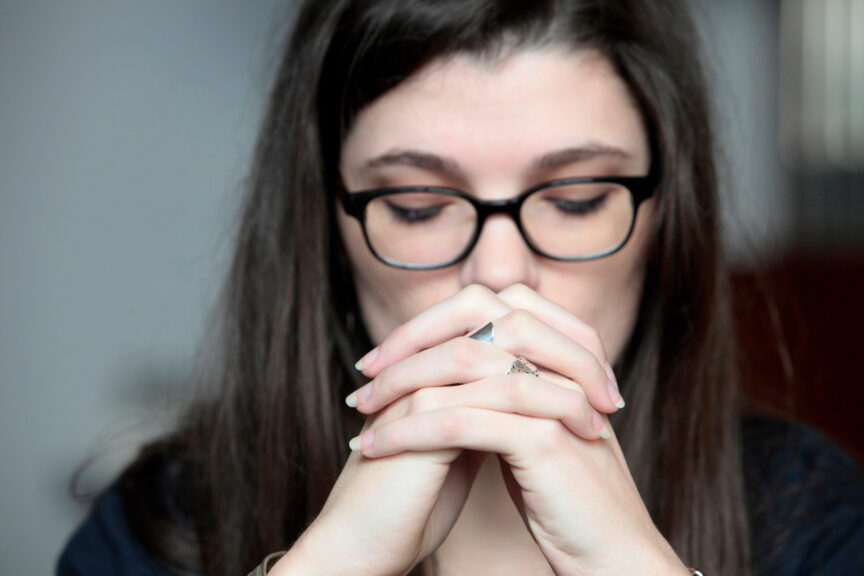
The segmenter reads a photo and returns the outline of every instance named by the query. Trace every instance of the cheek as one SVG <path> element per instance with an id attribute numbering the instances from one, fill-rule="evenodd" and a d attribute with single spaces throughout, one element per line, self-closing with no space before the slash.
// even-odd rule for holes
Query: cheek
<path id="1" fill-rule="evenodd" d="M 647 202 L 640 210 L 639 220 L 631 238 L 622 250 L 610 257 L 595 261 L 576 264 L 548 264 L 543 284 L 542 294 L 564 306 L 580 319 L 597 330 L 609 356 L 614 361 L 619 357 L 631 335 L 637 319 L 645 275 L 645 265 L 652 240 L 653 220 L 653 206 Z"/>
<path id="2" fill-rule="evenodd" d="M 340 212 L 338 218 L 341 233 L 350 262 L 359 304 L 364 324 L 373 343 L 377 344 L 400 325 L 435 303 L 458 291 L 458 277 L 452 268 L 433 271 L 416 271 L 402 270 L 388 266 L 378 261 L 368 248 L 359 223 Z"/>
<path id="3" fill-rule="evenodd" d="M 655 218 L 654 201 L 650 200 L 642 205 L 633 235 L 627 245 L 620 253 L 616 254 L 620 259 L 616 262 L 610 262 L 615 268 L 609 271 L 610 284 L 603 296 L 606 301 L 604 309 L 608 311 L 601 327 L 601 337 L 606 332 L 607 351 L 613 360 L 617 360 L 631 336 L 640 312 L 640 305 L 644 286 L 648 256 L 654 242 Z"/>
<path id="4" fill-rule="evenodd" d="M 541 295 L 564 307 L 597 330 L 613 362 L 623 350 L 631 334 L 639 312 L 639 304 L 644 282 L 646 257 L 651 244 L 654 216 L 653 205 L 650 200 L 642 206 L 632 238 L 621 251 L 608 258 L 592 262 L 569 264 L 544 261 L 537 288 Z M 408 271 L 390 267 L 377 260 L 368 248 L 359 223 L 339 210 L 339 226 L 351 266 L 363 320 L 372 341 L 377 344 L 397 327 L 432 305 L 457 292 L 461 287 L 457 267 L 433 271 Z"/>

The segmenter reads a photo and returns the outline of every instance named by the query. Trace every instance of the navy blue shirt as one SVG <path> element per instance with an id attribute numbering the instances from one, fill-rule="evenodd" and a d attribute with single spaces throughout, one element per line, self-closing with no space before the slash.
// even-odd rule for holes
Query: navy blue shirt
<path id="1" fill-rule="evenodd" d="M 864 476 L 849 457 L 820 434 L 805 426 L 761 418 L 747 418 L 742 426 L 742 439 L 746 489 L 751 525 L 754 576 L 864 576 Z M 73 535 L 59 559 L 57 576 L 173 576 L 170 572 L 152 560 L 134 536 L 126 520 L 123 499 L 115 486 L 101 495 L 87 519 Z"/>

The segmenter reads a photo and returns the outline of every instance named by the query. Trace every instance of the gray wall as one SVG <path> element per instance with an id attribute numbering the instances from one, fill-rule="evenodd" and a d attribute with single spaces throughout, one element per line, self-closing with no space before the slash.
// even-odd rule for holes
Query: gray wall
<path id="1" fill-rule="evenodd" d="M 65 495 L 67 479 L 75 467 L 91 454 L 102 455 L 83 480 L 84 488 L 98 487 L 131 453 L 139 440 L 163 426 L 172 399 L 186 380 L 205 317 L 216 292 L 230 242 L 229 227 L 265 93 L 278 29 L 275 21 L 289 1 L 142 0 L 123 2 L 101 1 L 2 0 L 0 8 L 0 318 L 0 574 L 50 574 L 60 546 L 85 511 Z"/>
<path id="2" fill-rule="evenodd" d="M 694 15 L 701 27 L 705 46 L 704 55 L 714 96 L 717 128 L 722 142 L 722 156 L 719 163 L 720 176 L 724 184 L 722 199 L 724 203 L 726 243 L 735 261 L 753 263 L 781 254 L 791 240 L 794 217 L 791 199 L 778 149 L 778 28 L 779 0 L 692 0 Z"/>
<path id="3" fill-rule="evenodd" d="M 215 296 L 230 244 L 230 225 L 269 77 L 278 26 L 273 22 L 291 0 L 242 1 L 189 0 L 81 1 L 0 0 L 0 468 L 0 574 L 50 574 L 58 550 L 85 510 L 66 496 L 65 484 L 75 467 L 90 455 L 100 455 L 81 483 L 86 490 L 100 487 L 134 451 L 140 441 L 164 427 L 183 392 L 206 314 Z M 698 2 L 700 18 L 706 21 L 722 113 L 730 123 L 731 164 L 737 166 L 735 185 L 746 192 L 737 211 L 745 229 L 768 230 L 764 250 L 775 250 L 785 236 L 784 198 L 774 169 L 770 28 L 763 1 Z"/>

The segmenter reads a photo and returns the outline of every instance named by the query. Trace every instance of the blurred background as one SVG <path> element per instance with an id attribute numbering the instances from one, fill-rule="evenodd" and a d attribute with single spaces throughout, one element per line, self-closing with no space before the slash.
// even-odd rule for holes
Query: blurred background
<path id="1" fill-rule="evenodd" d="M 0 0 L 0 574 L 50 574 L 64 541 L 87 510 L 69 496 L 68 480 L 79 465 L 90 462 L 78 485 L 81 492 L 97 491 L 133 456 L 140 443 L 165 429 L 188 393 L 197 347 L 227 262 L 233 220 L 282 32 L 289 25 L 293 1 L 185 0 L 27 0 Z M 859 377 L 864 303 L 864 0 L 692 0 L 701 26 L 725 151 L 727 241 L 733 261 L 748 402 L 759 409 L 795 416 L 813 423 L 864 462 L 859 406 L 864 405 L 864 380 Z"/>

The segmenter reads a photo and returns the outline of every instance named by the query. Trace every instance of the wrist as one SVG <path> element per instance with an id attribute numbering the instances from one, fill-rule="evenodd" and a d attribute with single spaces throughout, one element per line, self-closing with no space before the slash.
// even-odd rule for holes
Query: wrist
<path id="1" fill-rule="evenodd" d="M 308 543 L 302 536 L 295 544 L 279 558 L 277 562 L 270 567 L 269 571 L 266 572 L 266 576 L 299 576 L 317 574 L 325 574 L 329 573 L 326 567 L 322 565 L 321 561 L 323 556 L 313 553 L 309 548 Z"/>
<path id="2" fill-rule="evenodd" d="M 291 555 L 289 551 L 275 564 L 266 572 L 266 576 L 297 576 L 317 574 L 323 574 L 317 566 L 307 560 L 304 560 Z"/>
<path id="3" fill-rule="evenodd" d="M 627 572 L 630 573 L 644 574 L 647 576 L 692 576 L 691 569 L 686 566 L 677 555 L 668 542 L 664 539 L 659 547 L 655 548 L 649 553 L 644 555 L 639 559 L 635 567 L 635 572 Z"/>
<path id="4" fill-rule="evenodd" d="M 669 543 L 664 539 L 661 538 L 659 545 L 654 547 L 647 553 L 640 558 L 637 568 L 636 573 L 654 576 L 665 576 L 669 575 L 692 576 L 691 570 L 683 563 Z"/>
<path id="5" fill-rule="evenodd" d="M 315 569 L 313 566 L 301 560 L 289 550 L 266 572 L 266 576 L 287 576 L 307 574 L 313 574 Z"/>
<path id="6" fill-rule="evenodd" d="M 638 574 L 642 576 L 692 576 L 691 569 L 686 566 L 668 542 L 658 532 L 657 537 L 649 542 L 631 542 L 628 546 L 622 542 L 615 560 L 609 559 L 608 571 L 600 570 L 597 574 L 603 573 L 609 576 L 620 576 L 632 574 Z"/>
<path id="7" fill-rule="evenodd" d="M 356 552 L 356 547 L 344 545 L 344 539 L 341 534 L 331 531 L 327 522 L 321 522 L 320 516 L 300 536 L 291 547 L 267 573 L 266 576 L 310 576 L 346 574 L 363 574 L 367 576 L 373 576 L 382 573 L 366 565 L 363 559 Z M 335 545 L 341 541 L 343 545 Z"/>

